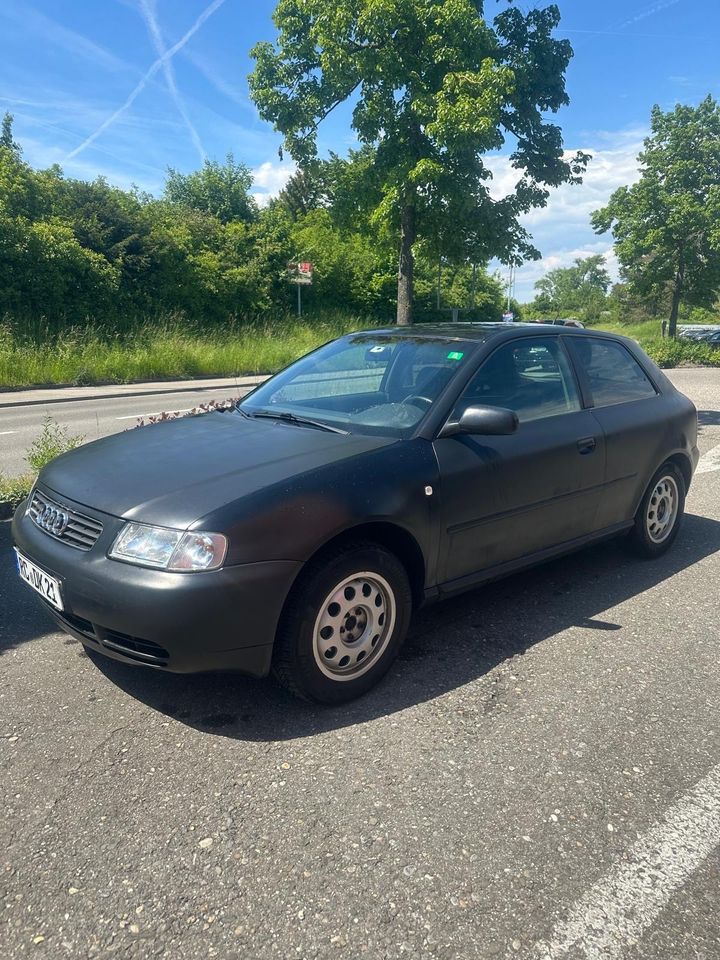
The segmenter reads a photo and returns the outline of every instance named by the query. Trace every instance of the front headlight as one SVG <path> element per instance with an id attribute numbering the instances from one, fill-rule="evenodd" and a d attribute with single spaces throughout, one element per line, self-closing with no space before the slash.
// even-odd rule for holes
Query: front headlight
<path id="1" fill-rule="evenodd" d="M 227 549 L 227 538 L 220 534 L 201 532 L 186 532 L 131 522 L 125 525 L 113 544 L 108 555 L 113 558 L 136 564 L 173 571 L 192 571 L 217 569 L 223 564 Z"/>

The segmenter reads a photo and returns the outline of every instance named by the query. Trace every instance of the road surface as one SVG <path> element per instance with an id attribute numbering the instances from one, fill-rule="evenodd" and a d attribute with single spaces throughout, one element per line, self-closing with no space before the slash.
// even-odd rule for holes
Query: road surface
<path id="1" fill-rule="evenodd" d="M 0 472 L 7 476 L 17 475 L 29 470 L 24 458 L 30 444 L 40 433 L 44 417 L 48 415 L 74 435 L 79 434 L 89 441 L 134 427 L 139 417 L 163 412 L 185 411 L 211 399 L 219 400 L 246 395 L 252 386 L 238 387 L 225 387 L 209 390 L 202 387 L 195 392 L 185 392 L 87 400 L 78 400 L 0 408 Z"/>
<path id="2" fill-rule="evenodd" d="M 13 570 L 7 524 L 0 524 L 0 853 L 3 914 L 0 941 L 3 960 L 25 957 L 217 958 L 479 960 L 522 957 L 531 960 L 714 960 L 720 957 L 720 456 L 720 373 L 685 369 L 672 374 L 700 408 L 702 465 L 688 498 L 686 523 L 671 553 L 657 561 L 638 561 L 612 542 L 492 585 L 417 614 L 407 646 L 386 681 L 364 699 L 341 709 L 320 709 L 291 700 L 271 683 L 230 676 L 173 677 L 86 656 L 80 644 L 57 632 Z"/>

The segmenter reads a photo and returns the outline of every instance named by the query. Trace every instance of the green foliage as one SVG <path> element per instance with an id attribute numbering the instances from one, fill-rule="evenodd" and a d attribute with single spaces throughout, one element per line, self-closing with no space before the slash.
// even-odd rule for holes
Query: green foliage
<path id="1" fill-rule="evenodd" d="M 557 318 L 571 316 L 576 316 L 585 322 L 590 322 L 599 319 L 607 304 L 607 293 L 612 282 L 605 265 L 604 255 L 594 255 L 586 258 L 577 258 L 573 267 L 552 269 L 534 285 L 538 294 L 530 307 L 533 316 Z"/>
<path id="2" fill-rule="evenodd" d="M 125 342 L 152 318 L 171 317 L 174 331 L 185 324 L 189 331 L 256 323 L 287 314 L 294 307 L 295 289 L 287 280 L 287 265 L 290 260 L 311 259 L 316 267 L 314 286 L 304 291 L 305 306 L 312 316 L 332 308 L 387 322 L 393 313 L 397 274 L 394 240 L 374 227 L 366 208 L 366 196 L 380 197 L 372 150 L 355 151 L 345 160 L 335 155 L 298 173 L 278 199 L 259 211 L 248 193 L 252 179 L 247 169 L 230 158 L 224 165 L 207 162 L 199 172 L 185 175 L 170 171 L 165 199 L 156 200 L 135 190 L 118 190 L 101 177 L 91 182 L 65 178 L 57 167 L 44 172 L 32 169 L 13 148 L 0 147 L 0 317 L 11 317 L 14 337 L 36 332 L 35 341 L 53 341 L 62 351 L 85 348 L 78 330 L 87 325 L 91 350 L 98 325 Z M 68 365 L 62 353 L 66 379 L 80 383 L 98 367 L 94 361 Z M 419 251 L 418 275 L 430 291 L 434 269 L 425 252 Z M 433 301 L 428 291 L 418 297 L 421 315 L 426 315 Z M 491 282 L 481 267 L 476 286 L 483 289 Z M 46 379 L 40 371 L 27 383 Z"/>
<path id="3" fill-rule="evenodd" d="M 0 520 L 5 519 L 10 516 L 12 512 L 29 494 L 35 478 L 33 474 L 25 474 L 18 476 L 6 477 L 0 473 Z"/>
<path id="4" fill-rule="evenodd" d="M 14 119 L 10 112 L 5 112 L 0 127 L 0 149 L 5 149 L 10 151 L 19 156 L 20 154 L 20 147 L 14 139 L 12 128 Z"/>
<path id="5" fill-rule="evenodd" d="M 708 308 L 716 302 L 720 292 L 720 106 L 711 96 L 696 107 L 680 105 L 666 114 L 657 106 L 652 110 L 651 132 L 640 155 L 641 178 L 634 186 L 620 188 L 612 196 L 607 206 L 593 214 L 593 225 L 597 232 L 612 230 L 623 276 L 632 292 L 643 302 L 669 310 L 670 332 L 674 337 L 681 305 Z"/>
<path id="6" fill-rule="evenodd" d="M 255 202 L 249 194 L 253 181 L 252 173 L 246 165 L 235 161 L 232 154 L 228 154 L 224 164 L 210 160 L 205 160 L 202 169 L 188 174 L 183 174 L 172 168 L 169 169 L 165 188 L 165 197 L 169 202 L 207 213 L 217 218 L 222 223 L 228 223 L 235 220 L 248 221 L 255 219 L 257 212 Z"/>
<path id="7" fill-rule="evenodd" d="M 8 508 L 14 508 L 28 496 L 35 478 L 40 470 L 59 455 L 74 449 L 83 442 L 84 437 L 79 435 L 70 435 L 66 428 L 57 423 L 51 416 L 45 415 L 41 431 L 27 450 L 25 458 L 34 472 L 7 478 L 0 473 L 0 519 L 4 519 L 4 515 Z"/>
<path id="8" fill-rule="evenodd" d="M 84 436 L 69 434 L 66 428 L 57 423 L 49 414 L 43 418 L 42 430 L 38 437 L 31 443 L 25 458 L 33 470 L 37 473 L 58 456 L 74 449 L 84 441 Z"/>
<path id="9" fill-rule="evenodd" d="M 367 317 L 343 313 L 326 312 L 314 317 L 311 322 L 300 322 L 287 316 L 270 321 L 250 323 L 234 323 L 210 328 L 189 324 L 181 318 L 149 321 L 121 335 L 111 327 L 86 325 L 54 334 L 41 327 L 32 336 L 20 333 L 11 324 L 0 328 L 0 387 L 20 387 L 28 385 L 119 383 L 167 378 L 174 379 L 213 376 L 229 376 L 275 372 L 318 345 L 350 331 L 374 325 Z"/>
<path id="10" fill-rule="evenodd" d="M 279 0 L 274 16 L 278 31 L 277 43 L 262 42 L 252 50 L 257 66 L 249 81 L 260 114 L 282 132 L 289 153 L 302 165 L 315 160 L 318 125 L 341 103 L 354 100 L 352 125 L 362 145 L 372 148 L 376 191 L 366 192 L 366 206 L 377 228 L 401 233 L 397 322 L 412 321 L 413 246 L 417 238 L 432 248 L 431 259 L 441 257 L 453 263 L 486 263 L 493 255 L 512 263 L 539 256 L 518 216 L 547 202 L 547 186 L 578 181 L 588 157 L 564 158 L 560 129 L 545 118 L 568 102 L 563 78 L 573 51 L 568 41 L 552 38 L 560 16 L 556 5 L 523 13 L 515 7 L 503 9 L 490 24 L 482 15 L 483 4 L 473 0 L 437 3 L 426 0 Z M 513 164 L 519 171 L 515 190 L 502 201 L 492 201 L 486 182 L 492 177 L 482 155 L 501 147 L 509 134 L 514 141 Z"/>
<path id="11" fill-rule="evenodd" d="M 297 220 L 327 204 L 325 174 L 325 164 L 313 164 L 298 169 L 290 178 L 278 197 L 278 202 L 287 212 L 293 221 Z"/>
<path id="12" fill-rule="evenodd" d="M 661 321 L 656 318 L 633 323 L 624 322 L 620 323 L 604 318 L 595 327 L 634 338 L 660 367 L 671 368 L 684 364 L 720 367 L 720 350 L 708 344 L 679 338 L 663 338 L 661 334 Z"/>

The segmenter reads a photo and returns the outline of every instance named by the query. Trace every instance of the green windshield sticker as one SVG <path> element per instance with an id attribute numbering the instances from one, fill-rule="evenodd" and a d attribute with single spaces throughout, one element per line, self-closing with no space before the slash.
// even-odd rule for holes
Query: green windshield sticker
<path id="1" fill-rule="evenodd" d="M 447 358 L 450 360 L 461 361 L 464 356 L 464 352 L 457 352 L 453 351 L 448 353 Z"/>

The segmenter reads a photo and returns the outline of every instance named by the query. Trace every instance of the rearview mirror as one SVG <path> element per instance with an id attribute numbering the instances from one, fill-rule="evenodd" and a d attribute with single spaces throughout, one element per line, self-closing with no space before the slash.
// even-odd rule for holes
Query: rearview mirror
<path id="1" fill-rule="evenodd" d="M 480 405 L 467 407 L 458 421 L 449 421 L 440 433 L 441 438 L 460 434 L 475 435 L 496 436 L 513 434 L 517 431 L 519 423 L 517 415 L 514 411 L 504 408 Z"/>

